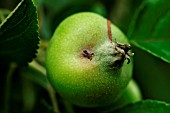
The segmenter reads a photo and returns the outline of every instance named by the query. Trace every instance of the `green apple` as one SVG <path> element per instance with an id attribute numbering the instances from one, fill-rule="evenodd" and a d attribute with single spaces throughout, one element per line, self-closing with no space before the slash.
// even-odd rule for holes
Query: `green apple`
<path id="1" fill-rule="evenodd" d="M 140 89 L 138 85 L 135 80 L 132 79 L 129 83 L 127 87 L 121 97 L 119 97 L 119 99 L 115 102 L 112 104 L 111 105 L 100 108 L 97 109 L 102 113 L 103 111 L 103 113 L 106 112 L 111 112 L 115 110 L 119 109 L 131 103 L 134 103 L 142 100 L 142 94 Z"/>
<path id="2" fill-rule="evenodd" d="M 128 41 L 124 34 L 114 25 L 109 23 L 107 19 L 97 14 L 88 12 L 84 12 L 75 14 L 67 18 L 59 25 L 50 41 L 46 56 L 46 62 L 47 76 L 52 85 L 60 95 L 62 97 L 66 99 L 72 103 L 79 106 L 88 107 L 98 107 L 108 105 L 116 101 L 122 94 L 130 80 L 132 75 L 132 62 L 129 63 L 130 59 L 129 56 L 132 55 L 128 52 L 130 45 L 128 45 Z M 127 59 L 129 64 L 125 61 L 123 61 Z"/>
<path id="3" fill-rule="evenodd" d="M 142 94 L 140 89 L 138 85 L 135 80 L 132 79 L 128 85 L 122 96 L 115 102 L 116 105 L 120 105 L 119 108 L 120 108 L 128 104 L 138 102 L 136 101 L 141 101 L 142 99 Z"/>

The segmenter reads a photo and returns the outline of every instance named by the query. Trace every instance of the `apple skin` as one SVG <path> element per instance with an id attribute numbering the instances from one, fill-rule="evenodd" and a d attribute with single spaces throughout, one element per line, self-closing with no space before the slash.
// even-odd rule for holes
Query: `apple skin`
<path id="1" fill-rule="evenodd" d="M 121 105 L 117 108 L 120 108 L 127 105 L 131 103 L 134 103 L 142 100 L 142 94 L 140 89 L 138 85 L 135 80 L 132 79 L 129 83 L 126 89 L 123 94 L 115 103 L 117 105 Z"/>
<path id="2" fill-rule="evenodd" d="M 132 61 L 129 65 L 124 61 L 120 69 L 109 71 L 107 69 L 107 65 L 101 65 L 100 60 L 96 60 L 94 54 L 94 59 L 90 60 L 81 56 L 82 51 L 85 49 L 92 51 L 96 54 L 98 54 L 94 52 L 98 50 L 104 43 L 109 42 L 107 24 L 107 19 L 97 14 L 88 12 L 81 12 L 83 13 L 78 13 L 71 16 L 64 20 L 58 27 L 53 35 L 48 47 L 46 57 L 46 62 L 47 76 L 49 80 L 52 85 L 60 95 L 62 97 L 66 99 L 72 103 L 78 106 L 87 107 L 96 107 L 105 106 L 110 104 L 116 101 L 118 97 L 120 97 L 125 89 L 131 78 L 132 74 Z M 116 26 L 112 24 L 111 27 L 111 31 L 113 39 L 120 43 L 124 43 L 129 44 L 125 36 Z"/>
<path id="3" fill-rule="evenodd" d="M 112 104 L 108 106 L 98 108 L 98 111 L 100 111 L 100 113 L 106 113 L 106 112 L 110 113 L 118 109 L 122 109 L 120 108 L 124 107 L 129 104 L 137 102 L 142 100 L 142 94 L 140 89 L 138 85 L 134 79 L 132 79 L 129 83 L 127 87 L 120 98 L 119 96 L 119 99 L 118 99 Z"/>

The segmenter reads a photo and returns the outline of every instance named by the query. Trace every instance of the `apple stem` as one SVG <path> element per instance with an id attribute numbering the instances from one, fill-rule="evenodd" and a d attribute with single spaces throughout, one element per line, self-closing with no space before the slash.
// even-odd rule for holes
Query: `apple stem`
<path id="1" fill-rule="evenodd" d="M 111 26 L 111 21 L 109 20 L 107 20 L 107 24 L 108 32 L 108 36 L 111 43 L 112 43 L 112 39 Z"/>
<path id="2" fill-rule="evenodd" d="M 131 46 L 128 44 L 121 44 L 116 41 L 116 38 L 115 40 L 115 44 L 116 44 L 115 48 L 117 51 L 117 52 L 122 54 L 122 56 L 121 60 L 125 61 L 123 60 L 127 59 L 128 60 L 127 64 L 131 63 L 130 62 L 130 56 L 133 56 L 135 54 L 127 51 L 131 50 Z M 111 43 L 112 45 L 112 40 L 111 25 L 111 21 L 107 19 L 107 24 L 108 32 L 108 36 Z M 125 50 L 123 52 L 120 50 Z M 118 49 L 119 48 L 121 49 Z"/>
<path id="3" fill-rule="evenodd" d="M 112 39 L 111 26 L 111 21 L 109 20 L 107 20 L 108 35 L 109 40 L 112 45 L 116 44 L 115 45 L 115 46 L 112 47 L 115 48 L 116 52 L 117 53 L 113 53 L 116 54 L 117 58 L 118 59 L 114 59 L 114 61 L 115 63 L 115 60 L 118 61 L 122 62 L 127 59 L 128 60 L 127 64 L 131 63 L 130 62 L 130 56 L 132 56 L 135 54 L 128 51 L 132 49 L 131 48 L 130 44 L 121 44 L 116 41 L 116 38 L 114 43 L 113 41 L 112 43 Z M 94 56 L 94 53 L 91 51 L 87 49 L 83 49 L 81 55 L 82 56 L 90 60 L 91 61 Z"/>

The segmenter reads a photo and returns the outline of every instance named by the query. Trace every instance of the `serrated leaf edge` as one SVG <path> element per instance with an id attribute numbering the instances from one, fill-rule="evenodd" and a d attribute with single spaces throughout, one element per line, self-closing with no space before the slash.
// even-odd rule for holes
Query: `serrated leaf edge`
<path id="1" fill-rule="evenodd" d="M 38 31 L 38 28 L 37 29 L 35 32 L 38 34 L 38 38 L 37 36 L 38 40 L 37 46 L 35 46 L 35 50 L 33 55 L 25 61 L 27 62 L 25 63 L 22 64 L 24 65 L 29 65 L 27 64 L 33 60 L 34 57 L 35 59 L 37 52 L 38 54 L 38 50 L 40 42 L 39 41 L 40 39 Z M 19 7 L 20 7 L 25 0 L 22 0 L 22 1 L 18 3 L 18 4 L 10 13 L 2 23 L 0 23 L 0 29 L 4 24 L 5 23 L 9 20 L 9 19 L 15 12 L 18 8 Z M 37 22 L 37 27 L 39 26 L 38 21 L 38 16 L 36 20 Z M 36 7 L 33 1 L 31 0 L 34 7 L 35 9 Z M 36 10 L 36 8 L 34 14 L 35 12 L 37 16 L 38 15 Z"/>

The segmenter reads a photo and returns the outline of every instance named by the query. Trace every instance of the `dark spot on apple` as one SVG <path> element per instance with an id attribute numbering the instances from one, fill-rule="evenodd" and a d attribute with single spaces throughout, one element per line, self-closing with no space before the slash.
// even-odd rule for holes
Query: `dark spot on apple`
<path id="1" fill-rule="evenodd" d="M 81 54 L 82 56 L 90 60 L 91 62 L 93 55 L 94 57 L 94 53 L 87 49 L 84 49 Z"/>

